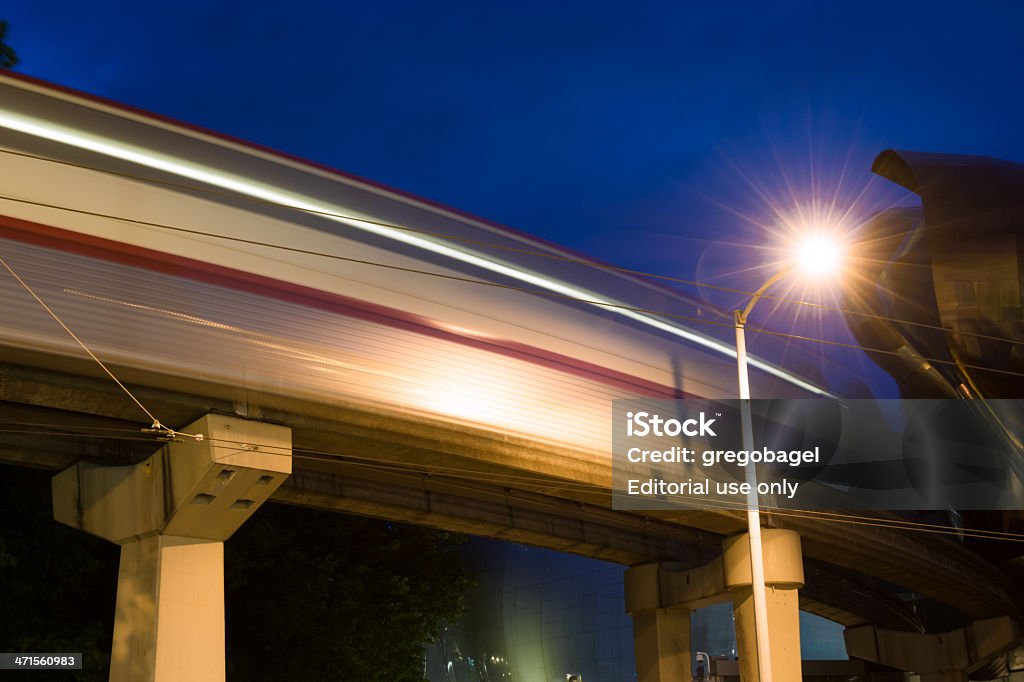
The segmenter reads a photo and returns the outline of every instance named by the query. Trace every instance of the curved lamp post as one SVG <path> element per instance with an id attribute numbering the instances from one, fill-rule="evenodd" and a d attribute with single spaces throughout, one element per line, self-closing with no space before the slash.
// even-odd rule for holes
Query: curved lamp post
<path id="1" fill-rule="evenodd" d="M 842 259 L 842 251 L 839 243 L 818 237 L 814 237 L 803 241 L 797 253 L 796 264 L 786 267 L 768 279 L 753 295 L 744 309 L 734 311 L 739 395 L 741 412 L 742 448 L 747 451 L 753 450 L 753 441 L 749 383 L 745 335 L 745 326 L 750 313 L 769 288 L 798 268 L 817 278 L 829 274 L 838 268 Z M 756 468 L 753 463 L 746 468 L 746 480 L 750 489 L 747 499 L 747 514 L 758 667 L 760 682 L 772 682 L 771 658 L 766 595 Z"/>

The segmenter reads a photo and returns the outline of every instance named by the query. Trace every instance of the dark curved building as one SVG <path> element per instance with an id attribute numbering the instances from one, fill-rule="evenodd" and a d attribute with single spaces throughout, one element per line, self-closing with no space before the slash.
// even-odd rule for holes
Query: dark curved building
<path id="1" fill-rule="evenodd" d="M 848 292 L 848 303 L 856 310 L 892 319 L 848 316 L 849 323 L 862 344 L 890 352 L 868 354 L 898 381 L 904 397 L 1024 398 L 1024 311 L 1022 307 L 1024 244 L 1024 165 L 991 158 L 885 150 L 876 158 L 872 170 L 920 195 L 922 208 L 896 209 L 879 214 L 868 225 L 858 264 L 860 275 Z M 939 359 L 940 363 L 924 362 L 923 358 Z M 909 320 L 916 324 L 897 323 L 893 320 Z"/>
<path id="2" fill-rule="evenodd" d="M 897 381 L 903 398 L 940 398 L 969 400 L 977 419 L 997 438 L 1002 456 L 998 462 L 980 463 L 1011 486 L 1024 486 L 1024 409 L 1016 399 L 1024 396 L 1024 164 L 986 157 L 885 150 L 874 160 L 873 171 L 921 196 L 921 207 L 889 209 L 868 222 L 858 260 L 859 276 L 847 290 L 847 322 L 861 345 L 878 350 L 867 355 Z M 1024 533 L 1024 511 L 943 510 L 958 526 L 1007 532 Z M 964 539 L 964 543 L 1024 583 L 1024 560 L 1018 543 Z M 930 461 L 931 475 L 958 475 L 954 470 L 934 472 L 945 463 Z M 936 626 L 954 625 L 937 616 Z M 945 428 L 935 423 L 928 428 Z"/>
<path id="3" fill-rule="evenodd" d="M 505 679 L 529 682 L 569 682 L 574 676 L 581 682 L 631 682 L 636 679 L 632 622 L 625 610 L 623 580 L 624 566 L 563 553 L 490 540 L 474 539 L 467 544 L 466 560 L 478 586 L 468 595 L 466 612 L 459 622 L 448 627 L 426 653 L 426 677 L 433 682 L 498 682 Z M 713 658 L 736 659 L 736 642 L 731 603 L 723 603 L 692 612 L 691 638 L 694 655 L 700 650 Z M 841 625 L 811 614 L 800 612 L 801 650 L 804 659 L 846 659 Z"/>

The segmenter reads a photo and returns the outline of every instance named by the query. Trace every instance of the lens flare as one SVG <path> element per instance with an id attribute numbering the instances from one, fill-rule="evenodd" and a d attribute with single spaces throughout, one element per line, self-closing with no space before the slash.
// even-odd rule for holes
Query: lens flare
<path id="1" fill-rule="evenodd" d="M 838 275 L 842 267 L 845 249 L 839 241 L 826 235 L 812 235 L 805 238 L 799 243 L 796 254 L 796 265 L 802 272 L 815 277 L 822 277 Z"/>

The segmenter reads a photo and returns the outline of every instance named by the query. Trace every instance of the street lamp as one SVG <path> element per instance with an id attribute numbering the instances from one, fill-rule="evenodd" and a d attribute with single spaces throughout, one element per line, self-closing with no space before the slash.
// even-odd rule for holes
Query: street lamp
<path id="1" fill-rule="evenodd" d="M 742 449 L 749 452 L 754 449 L 745 335 L 745 325 L 753 308 L 771 286 L 798 269 L 814 277 L 821 277 L 834 274 L 840 268 L 844 251 L 838 241 L 822 236 L 815 235 L 805 239 L 796 250 L 795 263 L 788 265 L 767 280 L 753 295 L 744 309 L 734 311 L 734 321 L 736 332 L 737 365 L 741 416 Z M 749 487 L 747 499 L 747 516 L 758 667 L 760 682 L 772 682 L 771 657 L 769 643 L 768 619 L 757 481 L 756 466 L 751 463 L 746 468 L 746 481 Z"/>

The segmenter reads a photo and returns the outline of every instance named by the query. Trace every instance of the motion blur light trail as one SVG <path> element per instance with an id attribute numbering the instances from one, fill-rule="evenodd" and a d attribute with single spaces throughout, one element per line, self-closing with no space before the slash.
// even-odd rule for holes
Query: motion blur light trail
<path id="1" fill-rule="evenodd" d="M 136 164 L 287 207 L 321 213 L 327 219 L 464 263 L 549 291 L 585 301 L 590 304 L 730 357 L 737 356 L 732 346 L 707 336 L 635 311 L 616 307 L 620 303 L 600 295 L 465 249 L 459 249 L 413 233 L 354 218 L 338 216 L 338 207 L 321 203 L 307 197 L 286 193 L 275 187 L 257 183 L 243 177 L 228 174 L 182 159 L 155 153 L 110 139 L 8 112 L 0 113 L 0 126 L 27 134 Z M 830 395 L 827 391 L 770 363 L 751 358 L 750 364 L 763 371 L 817 395 Z"/>

